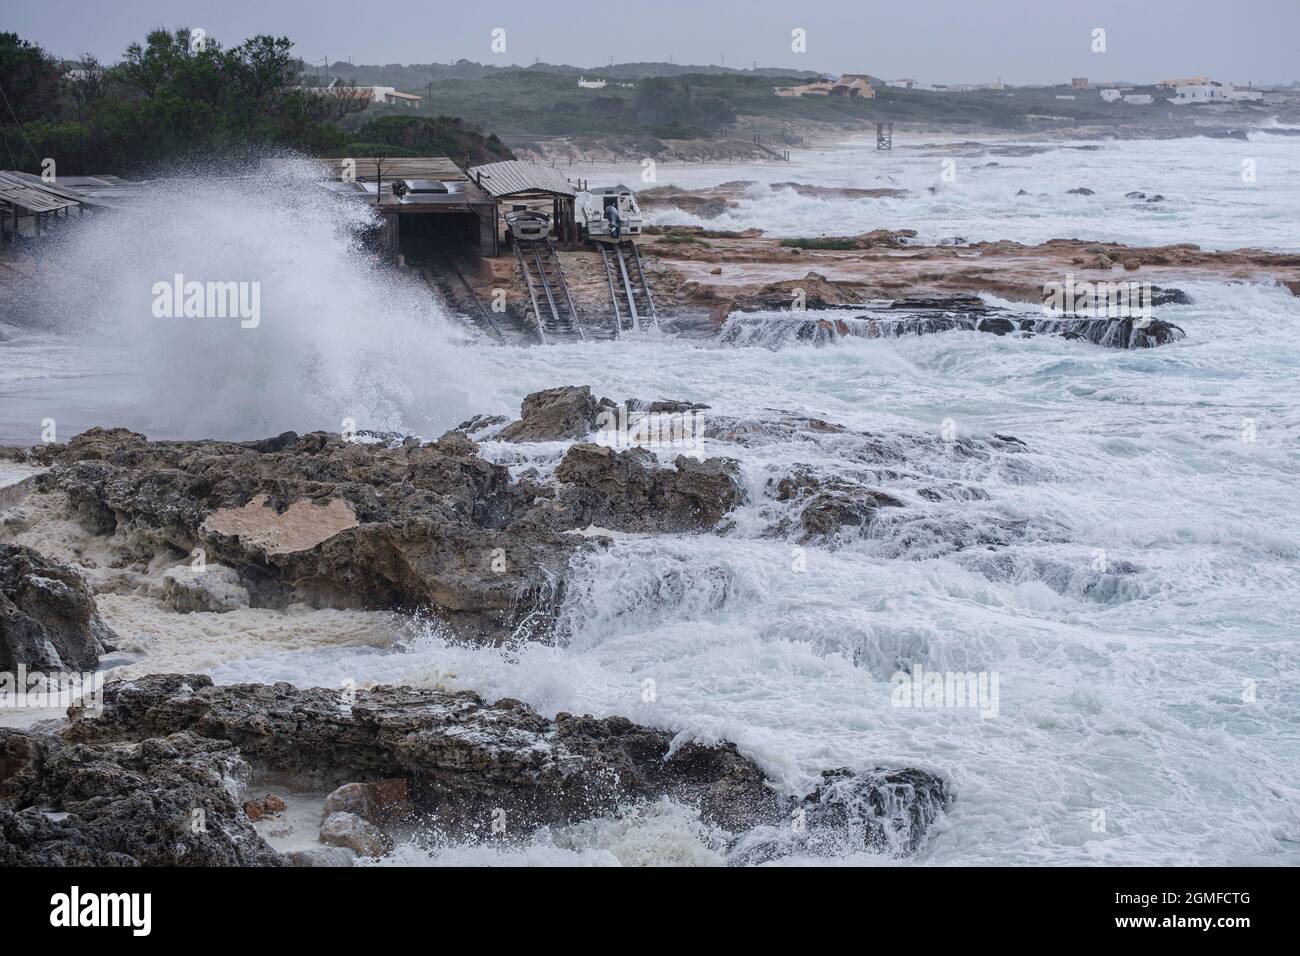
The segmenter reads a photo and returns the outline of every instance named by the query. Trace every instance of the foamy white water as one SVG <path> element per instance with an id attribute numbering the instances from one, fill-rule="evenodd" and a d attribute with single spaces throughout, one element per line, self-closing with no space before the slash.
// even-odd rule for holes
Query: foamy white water
<path id="1" fill-rule="evenodd" d="M 690 189 L 738 180 L 756 181 L 736 207 L 708 220 L 677 210 L 658 210 L 648 217 L 651 223 L 696 225 L 721 230 L 759 228 L 778 236 L 850 236 L 879 228 L 913 228 L 927 244 L 957 237 L 973 242 L 1006 239 L 1028 243 L 1064 238 L 1156 245 L 1191 241 L 1207 249 L 1258 247 L 1291 251 L 1300 250 L 1300 235 L 1295 226 L 1300 208 L 1300 146 L 1296 137 L 1252 131 L 1249 141 L 1211 138 L 1120 141 L 981 140 L 916 133 L 896 133 L 893 151 L 875 151 L 874 137 L 847 137 L 841 142 L 793 152 L 794 161 L 751 164 L 657 164 L 654 183 L 643 182 L 640 163 L 573 167 L 571 174 L 588 178 L 593 184 L 624 181 L 636 188 L 672 185 Z M 772 190 L 770 184 L 792 182 L 834 187 L 907 189 L 909 197 L 856 199 L 805 197 L 788 188 Z M 1124 198 L 1130 191 L 1165 197 L 1158 204 Z M 1073 188 L 1093 189 L 1095 196 L 1069 195 Z M 1242 178 L 1249 167 L 1254 181 Z"/>
<path id="2" fill-rule="evenodd" d="M 339 204 L 313 183 L 307 163 L 270 164 L 238 179 L 187 177 L 152 186 L 147 200 L 68 230 L 63 244 L 43 261 L 38 296 L 17 304 L 14 340 L 0 347 L 0 396 L 5 404 L 0 442 L 33 443 L 41 438 L 42 421 L 52 417 L 62 438 L 95 424 L 126 423 L 157 438 L 202 437 L 254 438 L 287 430 L 340 429 L 346 417 L 359 428 L 432 430 L 462 420 L 477 389 L 472 359 L 461 352 L 455 377 L 443 373 L 463 332 L 449 323 L 424 286 L 397 280 L 357 249 L 354 232 L 370 219 L 364 204 Z M 261 291 L 259 325 L 244 329 L 240 317 L 158 318 L 153 314 L 155 283 L 173 283 L 176 275 L 198 282 L 258 282 Z M 31 326 L 62 331 L 62 335 L 31 334 Z"/>
<path id="3" fill-rule="evenodd" d="M 447 343 L 426 359 L 441 387 L 465 390 L 474 411 L 512 413 L 529 390 L 585 382 L 599 394 L 703 400 L 718 414 L 763 417 L 765 408 L 802 412 L 865 430 L 936 435 L 946 418 L 964 435 L 1012 434 L 1028 444 L 1026 454 L 969 465 L 963 475 L 991 497 L 959 508 L 979 531 L 1018 528 L 1004 547 L 954 552 L 889 533 L 832 550 L 809 548 L 805 574 L 792 571 L 790 542 L 759 537 L 762 482 L 799 462 L 850 469 L 853 454 L 837 441 L 709 450 L 741 457 L 755 502 L 741 510 L 732 536 L 630 537 L 577 566 L 562 645 L 493 649 L 450 644 L 431 631 L 396 649 L 333 640 L 303 647 L 302 635 L 212 664 L 216 679 L 438 683 L 523 699 L 541 710 L 619 714 L 703 740 L 732 739 L 789 791 L 805 790 L 822 768 L 890 764 L 927 767 L 951 779 L 957 800 L 916 858 L 917 863 L 1289 864 L 1300 862 L 1300 747 L 1295 730 L 1300 717 L 1300 524 L 1293 498 L 1300 472 L 1300 308 L 1285 288 L 1201 282 L 1183 285 L 1195 304 L 1159 311 L 1188 331 L 1182 343 L 1131 353 L 1046 336 L 1022 341 L 972 333 L 840 342 L 832 347 L 730 348 L 660 337 L 522 350 Z M 1071 218 L 1063 201 L 1042 217 L 1006 215 L 1001 190 L 972 191 L 946 214 L 924 201 L 896 200 L 898 219 L 826 225 L 819 200 L 754 199 L 746 214 L 765 229 L 819 222 L 827 234 L 918 224 L 939 234 L 1026 240 L 1060 235 L 1150 241 L 1292 248 L 1283 220 L 1300 221 L 1300 187 L 1271 180 L 1263 171 L 1300 165 L 1300 144 L 1258 143 L 1261 191 L 1242 191 L 1218 178 L 1248 143 L 1201 140 L 1107 145 L 1105 151 L 1049 153 L 1014 160 L 1033 192 L 1089 185 L 1082 164 L 1108 163 L 1107 192 L 1162 191 L 1177 219 L 1136 220 L 1126 206 L 1099 202 L 1096 217 Z M 641 818 L 543 834 L 512 850 L 472 846 L 399 850 L 397 863 L 720 863 L 719 841 L 684 808 L 659 807 Z M 992 671 L 1000 676 L 1000 713 L 894 708 L 888 679 L 903 661 L 933 670 Z M 34 353 L 60 354 L 66 376 L 103 375 L 95 354 L 47 335 L 0 347 L 1 368 L 38 370 L 0 379 L 29 406 L 59 403 L 69 377 L 42 379 Z M 856 168 L 835 172 L 827 165 L 683 168 L 683 174 L 867 185 Z M 1133 572 L 1087 591 L 1097 551 Z M 321 299 L 346 299 L 364 279 L 338 266 Z M 257 414 L 278 422 L 302 413 L 296 399 Z M 143 428 L 129 405 L 110 395 L 117 422 Z M 164 671 L 170 655 L 161 631 L 148 658 Z M 380 312 L 377 321 L 403 327 L 401 310 Z M 386 422 L 431 434 L 398 412 Z M 175 656 L 176 663 L 196 661 L 192 639 Z M 885 862 L 847 851 L 834 862 Z M 656 702 L 642 702 L 644 680 L 655 681 Z M 1 433 L 18 434 L 7 403 Z M 1169 162 L 1187 165 L 1181 190 Z M 411 373 L 399 363 L 383 381 Z"/>

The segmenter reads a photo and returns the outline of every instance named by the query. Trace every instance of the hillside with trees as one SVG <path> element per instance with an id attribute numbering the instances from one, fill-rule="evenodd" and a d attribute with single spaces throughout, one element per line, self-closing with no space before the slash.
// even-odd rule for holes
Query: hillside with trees
<path id="1" fill-rule="evenodd" d="M 106 67 L 90 58 L 64 63 L 14 33 L 0 33 L 0 87 L 9 103 L 0 105 L 0 134 L 4 165 L 39 174 L 44 157 L 54 157 L 60 174 L 107 173 L 132 175 L 179 162 L 221 162 L 272 149 L 333 156 L 361 154 L 367 147 L 389 154 L 434 154 L 488 161 L 512 156 L 500 141 L 454 116 L 381 118 L 356 126 L 368 104 L 355 98 L 327 95 L 303 86 L 303 66 L 287 37 L 256 36 L 228 49 L 210 37 L 196 43 L 188 29 L 152 31 L 143 42 L 129 45 L 120 63 Z"/>

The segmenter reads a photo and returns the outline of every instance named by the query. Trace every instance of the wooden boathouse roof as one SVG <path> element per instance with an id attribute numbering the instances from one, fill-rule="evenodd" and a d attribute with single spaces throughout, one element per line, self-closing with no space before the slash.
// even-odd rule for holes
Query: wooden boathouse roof
<path id="1" fill-rule="evenodd" d="M 345 164 L 350 161 L 357 181 L 373 182 L 380 172 L 386 182 L 398 179 L 421 179 L 447 182 L 464 181 L 470 178 L 448 157 L 396 157 L 390 158 L 376 157 L 324 159 L 333 170 L 335 178 L 343 180 Z"/>
<path id="2" fill-rule="evenodd" d="M 36 183 L 29 182 L 16 173 L 0 171 L 0 201 L 30 214 L 44 214 L 81 205 L 78 201 L 62 195 L 57 191 L 46 188 L 38 179 Z"/>
<path id="3" fill-rule="evenodd" d="M 574 197 L 577 193 L 563 173 L 554 168 L 510 160 L 470 167 L 469 176 L 494 198 L 535 194 L 556 195 Z"/>

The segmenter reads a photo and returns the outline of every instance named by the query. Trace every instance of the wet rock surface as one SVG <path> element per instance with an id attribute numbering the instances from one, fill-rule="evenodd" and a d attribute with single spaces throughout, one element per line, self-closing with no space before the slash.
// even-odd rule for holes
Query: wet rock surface
<path id="1" fill-rule="evenodd" d="M 0 863 L 147 865 L 347 865 L 342 853 L 312 850 L 282 857 L 261 840 L 239 801 L 253 773 L 268 773 L 313 788 L 349 780 L 327 798 L 321 828 L 322 844 L 360 856 L 381 856 L 393 847 L 387 828 L 399 821 L 422 823 L 464 838 L 506 819 L 516 833 L 621 813 L 631 806 L 667 797 L 698 808 L 704 819 L 734 833 L 745 857 L 780 855 L 786 842 L 765 849 L 764 833 L 796 832 L 900 856 L 915 851 L 950 798 L 944 781 L 916 768 L 828 771 L 821 785 L 803 799 L 782 797 L 734 746 L 675 742 L 672 734 L 621 719 L 559 714 L 552 720 L 509 698 L 490 705 L 473 693 L 382 686 L 368 690 L 299 689 L 287 684 L 215 686 L 202 675 L 157 675 L 106 686 L 102 710 L 70 711 L 73 721 L 59 736 L 0 730 Z M 260 812 L 284 806 L 276 797 L 256 802 Z"/>
<path id="2" fill-rule="evenodd" d="M 777 501 L 794 502 L 799 505 L 798 524 L 802 531 L 800 542 L 805 543 L 826 539 L 844 528 L 862 529 L 871 523 L 880 508 L 904 508 L 904 502 L 890 494 L 840 479 L 824 479 L 807 468 L 800 468 L 776 482 L 771 496 Z M 778 524 L 771 533 L 788 534 L 791 522 L 787 520 Z"/>
<path id="3" fill-rule="evenodd" d="M 358 815 L 343 811 L 336 811 L 327 816 L 320 829 L 320 841 L 327 846 L 347 849 L 362 857 L 379 857 L 393 850 L 393 841 L 376 826 Z"/>
<path id="4" fill-rule="evenodd" d="M 334 608 L 422 609 L 457 634 L 485 642 L 544 635 L 563 596 L 571 556 L 600 544 L 569 533 L 594 524 L 619 530 L 670 533 L 711 530 L 744 498 L 734 462 L 678 456 L 669 468 L 644 449 L 619 451 L 584 443 L 574 445 L 550 477 L 531 472 L 514 479 L 506 466 L 487 461 L 467 432 L 497 427 L 499 419 L 478 419 L 427 444 L 397 436 L 360 443 L 325 433 L 285 434 L 264 442 L 154 442 L 124 429 L 92 429 L 61 445 L 44 446 L 35 452 L 47 467 L 39 487 L 64 493 L 77 521 L 87 533 L 107 538 L 118 565 L 146 566 L 162 557 L 182 563 L 166 571 L 160 586 L 163 605 L 179 612 L 226 612 L 247 607 L 283 608 L 295 603 Z M 494 436 L 502 442 L 553 442 L 585 437 L 608 418 L 694 412 L 691 402 L 632 400 L 622 408 L 582 387 L 555 388 L 527 396 L 520 418 Z"/>
<path id="5" fill-rule="evenodd" d="M 457 632 L 486 639 L 500 638 L 554 594 L 569 555 L 584 543 L 528 518 L 533 498 L 511 481 L 507 469 L 478 457 L 476 445 L 458 431 L 429 444 L 409 439 L 396 444 L 358 443 L 320 432 L 275 442 L 268 451 L 224 442 L 154 442 L 122 429 L 93 429 L 62 445 L 45 446 L 40 452 L 51 468 L 42 478 L 44 487 L 64 492 L 85 530 L 109 537 L 122 562 L 149 562 L 162 553 L 181 560 L 200 552 L 206 565 L 235 569 L 237 581 L 221 570 L 177 571 L 166 592 L 178 610 L 224 610 L 243 605 L 281 607 L 297 601 L 320 607 L 426 607 Z"/>
<path id="6" fill-rule="evenodd" d="M 1057 335 L 1066 339 L 1079 339 L 1104 347 L 1131 349 L 1148 348 L 1183 340 L 1186 332 L 1174 323 L 1138 315 L 1126 318 L 1095 317 L 1054 317 L 1041 312 L 1013 313 L 986 304 L 976 296 L 957 296 L 906 297 L 869 312 L 831 317 L 803 314 L 793 311 L 779 318 L 734 314 L 717 335 L 720 341 L 743 346 L 759 344 L 776 348 L 790 342 L 829 343 L 844 337 L 891 338 L 959 331 L 973 331 L 1002 336 Z M 1152 304 L 1185 304 L 1188 300 L 1180 290 L 1153 290 Z"/>
<path id="7" fill-rule="evenodd" d="M 116 637 L 100 616 L 91 590 L 75 568 L 49 560 L 30 548 L 0 543 L 0 670 L 11 671 L 21 664 L 32 670 L 53 671 L 94 669 L 101 652 L 110 649 Z"/>
<path id="8" fill-rule="evenodd" d="M 508 424 L 496 436 L 505 441 L 546 441 L 579 438 L 594 430 L 601 406 L 588 386 L 564 386 L 529 394 L 522 403 L 520 420 Z"/>
<path id="9" fill-rule="evenodd" d="M 272 684 L 217 686 L 201 675 L 156 675 L 109 685 L 102 712 L 77 710 L 61 736 L 24 735 L 0 769 L 0 854 L 22 863 L 91 861 L 172 865 L 185 862 L 339 865 L 385 853 L 420 829 L 451 839 L 479 839 L 500 812 L 518 837 L 670 799 L 697 810 L 704 822 L 731 834 L 727 859 L 739 863 L 854 846 L 897 855 L 914 852 L 950 797 L 942 779 L 924 770 L 873 766 L 835 771 L 805 797 L 784 796 L 731 744 L 680 743 L 673 734 L 616 717 L 544 716 L 515 700 L 489 702 L 470 692 L 384 687 L 351 691 Z M 695 402 L 628 399 L 621 405 L 568 386 L 529 396 L 517 423 L 479 417 L 432 443 L 381 435 L 360 443 L 323 433 L 281 435 L 263 442 L 152 442 L 130 431 L 98 429 L 35 451 L 44 466 L 40 490 L 61 492 L 80 525 L 110 542 L 119 562 L 156 565 L 160 554 L 176 560 L 154 597 L 173 612 L 207 613 L 302 602 L 329 607 L 426 608 L 460 634 L 491 641 L 540 636 L 563 602 L 571 557 L 609 546 L 607 538 L 571 534 L 592 526 L 637 534 L 726 533 L 731 512 L 748 501 L 738 461 L 728 458 L 673 457 L 586 442 L 606 413 L 684 415 L 704 408 Z M 859 433 L 820 419 L 770 410 L 753 420 L 708 414 L 701 436 L 743 448 L 798 442 L 836 442 L 856 464 L 842 474 L 799 467 L 774 475 L 766 496 L 783 511 L 772 533 L 828 546 L 839 534 L 865 535 L 895 512 L 926 521 L 918 506 L 980 501 L 980 490 L 963 479 L 973 464 L 1012 471 L 1024 444 L 1009 436 L 942 441 L 937 436 Z M 255 775 L 301 791 L 329 791 L 320 823 L 322 846 L 282 856 L 260 840 L 251 822 L 277 818 L 284 801 L 244 793 Z M 36 752 L 116 780 L 91 811 L 72 772 L 49 775 L 46 790 L 22 782 Z M 136 853 L 124 815 L 173 837 L 189 820 L 164 824 L 181 805 L 201 808 L 220 833 L 144 843 Z M 496 458 L 530 464 L 517 475 L 484 456 L 472 436 L 492 435 Z M 954 465 L 920 474 L 916 463 L 937 457 Z M 525 614 L 544 621 L 535 631 L 517 628 Z"/>
<path id="10" fill-rule="evenodd" d="M 281 865 L 284 860 L 259 837 L 236 798 L 249 779 L 249 768 L 231 743 L 185 732 L 138 740 L 99 744 L 79 744 L 58 737 L 0 728 L 0 865 L 194 866 Z"/>
<path id="11" fill-rule="evenodd" d="M 715 527 L 726 513 L 745 500 L 736 461 L 714 457 L 703 461 L 678 455 L 672 468 L 658 468 L 656 456 L 646 449 L 635 448 L 621 452 L 598 444 L 580 443 L 571 447 L 555 471 L 556 478 L 568 486 L 561 500 L 571 512 L 575 526 L 596 525 L 621 531 L 698 531 Z"/>

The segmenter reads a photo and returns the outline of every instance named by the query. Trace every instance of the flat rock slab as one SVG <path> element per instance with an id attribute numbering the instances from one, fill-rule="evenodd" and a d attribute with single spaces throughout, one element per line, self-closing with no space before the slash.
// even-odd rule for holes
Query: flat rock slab
<path id="1" fill-rule="evenodd" d="M 356 514 L 346 500 L 334 499 L 322 504 L 311 501 L 297 501 L 278 513 L 270 504 L 269 497 L 265 494 L 256 496 L 241 508 L 221 509 L 208 516 L 202 527 L 204 531 L 237 536 L 246 547 L 258 548 L 269 555 L 306 551 L 344 531 L 358 525 Z"/>

